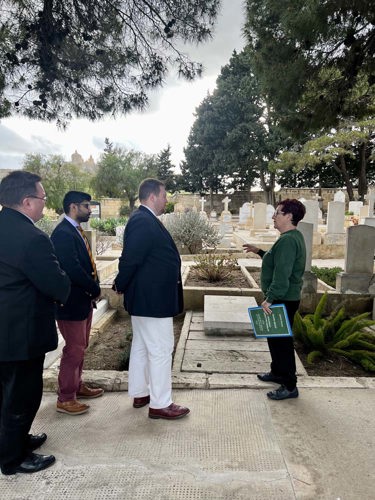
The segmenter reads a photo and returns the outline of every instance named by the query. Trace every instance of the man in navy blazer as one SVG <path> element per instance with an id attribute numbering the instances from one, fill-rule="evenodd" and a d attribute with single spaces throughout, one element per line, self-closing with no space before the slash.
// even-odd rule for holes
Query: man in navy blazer
<path id="1" fill-rule="evenodd" d="M 89 244 L 80 223 L 88 221 L 91 213 L 90 202 L 92 197 L 87 193 L 75 191 L 70 191 L 64 196 L 63 205 L 65 215 L 63 220 L 56 227 L 51 236 L 61 266 L 71 279 L 71 292 L 65 306 L 56 309 L 56 315 L 59 329 L 65 340 L 65 344 L 62 355 L 58 380 L 58 397 L 56 409 L 59 412 L 71 415 L 79 415 L 88 411 L 89 405 L 79 402 L 76 398 L 95 398 L 103 395 L 103 389 L 98 388 L 94 389 L 87 386 L 82 382 L 82 372 L 85 350 L 88 346 L 94 305 L 101 293 L 95 265 Z"/>
<path id="2" fill-rule="evenodd" d="M 0 202 L 3 207 L 0 213 L 0 416 L 0 466 L 3 474 L 28 473 L 39 472 L 55 462 L 54 455 L 41 455 L 32 452 L 42 445 L 47 438 L 46 434 L 33 435 L 29 434 L 30 429 L 41 402 L 43 387 L 43 368 L 45 353 L 57 348 L 57 334 L 54 314 L 55 302 L 63 303 L 67 300 L 70 289 L 70 282 L 68 277 L 59 265 L 51 242 L 47 235 L 33 224 L 42 218 L 46 196 L 39 176 L 25 171 L 14 171 L 4 178 L 0 185 Z"/>
<path id="3" fill-rule="evenodd" d="M 140 184 L 139 193 L 140 207 L 132 214 L 125 228 L 124 237 L 124 247 L 119 263 L 119 271 L 114 283 L 114 289 L 119 293 L 124 293 L 124 306 L 131 316 L 133 335 L 129 365 L 128 392 L 134 398 L 133 407 L 139 408 L 149 404 L 149 418 L 175 419 L 189 414 L 189 409 L 172 403 L 171 363 L 174 345 L 173 318 L 183 311 L 183 297 L 180 268 L 181 262 L 179 254 L 172 237 L 157 217 L 163 213 L 167 202 L 165 186 L 162 182 L 155 179 L 146 179 Z"/>

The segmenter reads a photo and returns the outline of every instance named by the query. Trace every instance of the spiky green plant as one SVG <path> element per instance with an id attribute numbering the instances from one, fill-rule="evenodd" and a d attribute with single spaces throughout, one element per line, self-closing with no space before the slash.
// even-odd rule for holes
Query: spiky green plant
<path id="1" fill-rule="evenodd" d="M 215 282 L 223 280 L 232 274 L 232 272 L 238 267 L 237 259 L 229 254 L 221 254 L 209 253 L 195 256 L 195 263 L 192 268 L 196 273 L 199 278 L 209 282 Z"/>
<path id="2" fill-rule="evenodd" d="M 300 340 L 308 351 L 307 362 L 311 364 L 320 358 L 329 356 L 329 354 L 334 353 L 341 355 L 354 362 L 361 365 L 367 371 L 375 371 L 375 335 L 365 330 L 370 326 L 375 325 L 375 321 L 367 319 L 370 313 L 362 313 L 352 318 L 348 319 L 344 307 L 336 308 L 328 317 L 324 317 L 324 312 L 327 301 L 327 293 L 325 293 L 320 300 L 314 314 L 308 314 L 303 317 L 297 312 L 294 319 L 293 330 L 296 339 Z"/>

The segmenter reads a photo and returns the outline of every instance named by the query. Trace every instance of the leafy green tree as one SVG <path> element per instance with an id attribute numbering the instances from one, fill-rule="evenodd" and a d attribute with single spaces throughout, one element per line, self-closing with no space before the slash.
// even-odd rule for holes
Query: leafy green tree
<path id="1" fill-rule="evenodd" d="M 155 177 L 156 174 L 153 161 L 150 161 L 150 157 L 139 152 L 118 147 L 115 147 L 106 139 L 106 149 L 98 163 L 98 171 L 92 182 L 92 185 L 97 195 L 102 196 L 118 198 L 128 198 L 130 209 L 133 210 L 136 201 L 138 197 L 138 188 L 141 181 L 148 177 Z"/>
<path id="2" fill-rule="evenodd" d="M 223 135 L 224 117 L 219 115 L 216 105 L 214 95 L 208 95 L 197 108 L 196 113 L 196 120 L 193 125 L 189 134 L 187 146 L 184 150 L 186 161 L 182 162 L 181 166 L 182 182 L 181 180 L 182 188 L 191 192 L 209 192 L 211 195 L 226 188 L 228 181 L 224 165 L 218 159 Z"/>
<path id="3" fill-rule="evenodd" d="M 268 170 L 268 162 L 289 144 L 288 139 L 282 131 L 267 103 L 267 96 L 261 93 L 257 79 L 252 70 L 252 54 L 246 49 L 239 54 L 234 52 L 228 65 L 222 68 L 215 91 L 204 100 L 197 110 L 197 118 L 192 128 L 185 151 L 186 161 L 181 170 L 188 190 L 212 192 L 229 188 L 245 190 L 251 188 L 256 182 L 260 182 L 262 189 L 266 192 L 266 202 L 274 203 L 275 173 Z"/>
<path id="4" fill-rule="evenodd" d="M 307 130 L 317 131 L 322 127 L 336 126 L 343 118 L 361 119 L 375 113 L 375 73 L 374 42 L 375 31 L 374 18 L 374 1 L 352 0 L 328 0 L 323 2 L 319 0 L 286 0 L 282 2 L 271 0 L 247 0 L 247 19 L 245 31 L 254 59 L 254 70 L 261 83 L 262 91 L 270 97 L 270 103 L 286 128 L 301 138 Z"/>
<path id="5" fill-rule="evenodd" d="M 87 173 L 83 173 L 76 165 L 66 162 L 62 156 L 55 155 L 27 154 L 23 163 L 23 169 L 37 174 L 41 176 L 43 185 L 47 195 L 46 206 L 54 210 L 60 215 L 63 211 L 63 200 L 65 193 L 71 190 L 87 191 L 89 186 L 90 178 Z"/>
<path id="6" fill-rule="evenodd" d="M 350 123 L 342 123 L 338 129 L 333 129 L 328 133 L 316 137 L 308 141 L 297 151 L 287 151 L 282 153 L 278 159 L 269 165 L 275 171 L 282 169 L 292 169 L 295 173 L 311 169 L 315 172 L 327 167 L 339 175 L 340 180 L 339 185 L 345 185 L 350 200 L 354 199 L 353 188 L 357 187 L 360 200 L 364 200 L 364 196 L 367 192 L 369 181 L 375 180 L 375 145 L 374 141 L 375 133 L 375 120 L 367 120 L 362 122 Z"/>
<path id="7" fill-rule="evenodd" d="M 175 168 L 171 161 L 171 148 L 169 144 L 166 148 L 162 149 L 155 159 L 156 175 L 157 178 L 165 183 L 166 190 L 172 192 L 176 191 L 176 182 L 174 170 Z"/>
<path id="8" fill-rule="evenodd" d="M 21 1 L 1 0 L 1 12 L 0 48 L 3 56 L 0 60 L 0 117 L 17 112 L 28 117 L 55 121 L 64 126 L 73 116 L 98 119 L 105 115 L 114 115 L 147 105 L 147 92 L 162 83 L 170 67 L 175 66 L 180 76 L 191 80 L 201 73 L 202 65 L 191 61 L 180 49 L 183 42 L 201 42 L 208 38 L 219 7 L 219 0 L 161 0 L 157 1 L 141 0 L 25 0 Z"/>

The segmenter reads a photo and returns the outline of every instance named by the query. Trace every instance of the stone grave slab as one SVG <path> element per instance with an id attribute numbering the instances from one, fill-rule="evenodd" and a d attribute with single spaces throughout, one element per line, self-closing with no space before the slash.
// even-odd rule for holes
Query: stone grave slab
<path id="1" fill-rule="evenodd" d="M 204 330 L 207 335 L 221 335 L 219 334 L 242 336 L 248 336 L 253 330 L 248 314 L 248 308 L 257 306 L 255 298 L 247 296 L 227 296 L 205 295 L 204 300 Z"/>

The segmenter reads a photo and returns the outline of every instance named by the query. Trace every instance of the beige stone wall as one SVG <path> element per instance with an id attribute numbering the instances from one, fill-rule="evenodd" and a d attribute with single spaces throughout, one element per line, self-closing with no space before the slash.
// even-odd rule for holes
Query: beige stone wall
<path id="1" fill-rule="evenodd" d="M 323 211 L 327 211 L 329 202 L 334 200 L 334 195 L 338 189 L 332 188 L 298 188 L 283 188 L 275 193 L 275 198 L 277 202 L 283 199 L 290 198 L 304 198 L 307 200 L 315 200 L 318 194 L 322 199 L 322 207 Z M 232 214 L 238 214 L 241 206 L 246 202 L 265 202 L 265 196 L 263 191 L 254 191 L 250 192 L 240 191 L 232 194 L 228 195 L 231 200 L 229 208 Z M 177 205 L 181 212 L 185 209 L 191 209 L 195 206 L 198 212 L 201 209 L 200 196 L 189 193 L 177 193 L 168 197 L 168 200 Z M 119 217 L 119 212 L 121 207 L 125 202 L 123 200 L 112 198 L 102 198 L 98 200 L 101 204 L 102 218 L 115 217 Z M 206 200 L 205 207 L 205 211 L 209 214 L 211 210 L 215 210 L 220 215 L 224 208 L 222 201 L 226 195 L 225 193 L 210 195 L 208 194 L 204 195 Z M 349 200 L 345 189 L 342 189 L 346 196 L 346 204 Z M 355 196 L 358 194 L 354 191 Z"/>
<path id="2" fill-rule="evenodd" d="M 283 199 L 290 198 L 304 198 L 307 200 L 315 200 L 318 194 L 322 199 L 322 207 L 323 211 L 327 211 L 329 202 L 334 200 L 334 195 L 338 189 L 332 188 L 323 188 L 319 189 L 309 188 L 282 188 L 274 194 L 277 202 Z M 258 191 L 246 192 L 242 191 L 228 195 L 231 200 L 229 206 L 229 210 L 234 214 L 239 213 L 239 208 L 246 202 L 267 202 L 263 191 Z M 191 209 L 195 206 L 199 212 L 202 204 L 199 201 L 201 196 L 188 193 L 181 194 L 177 193 L 171 197 L 171 201 L 187 209 Z M 213 209 L 220 215 L 224 207 L 222 201 L 227 194 L 213 194 L 211 198 L 207 193 L 204 197 L 207 201 L 205 204 L 205 210 L 208 214 Z M 348 204 L 349 199 L 344 188 L 342 191 L 346 194 L 346 200 Z"/>
<path id="3" fill-rule="evenodd" d="M 97 200 L 100 202 L 101 206 L 101 218 L 104 219 L 113 217 L 116 218 L 120 216 L 120 209 L 124 202 L 123 200 L 116 198 L 101 198 Z"/>

